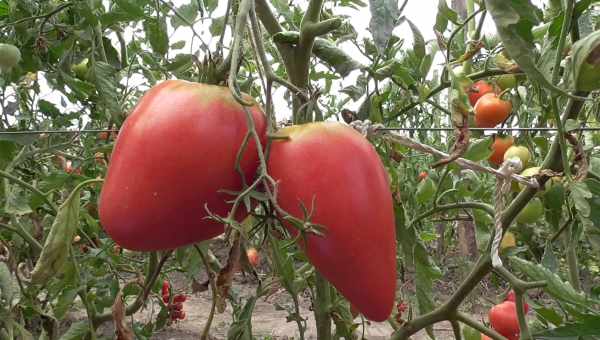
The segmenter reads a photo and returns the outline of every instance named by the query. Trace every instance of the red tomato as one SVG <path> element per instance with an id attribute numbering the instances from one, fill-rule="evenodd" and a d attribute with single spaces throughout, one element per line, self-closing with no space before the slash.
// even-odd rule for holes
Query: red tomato
<path id="1" fill-rule="evenodd" d="M 260 259 L 258 251 L 254 248 L 249 248 L 247 251 L 247 257 L 249 262 L 253 267 L 257 267 L 259 264 L 260 263 Z"/>
<path id="2" fill-rule="evenodd" d="M 279 132 L 290 139 L 274 141 L 271 147 L 268 171 L 279 184 L 279 203 L 282 208 L 297 218 L 303 219 L 302 205 L 310 211 L 314 199 L 311 221 L 326 228 L 324 237 L 308 234 L 303 246 L 310 260 L 324 277 L 363 314 L 371 320 L 382 321 L 388 318 L 393 308 L 396 284 L 396 245 L 393 203 L 386 172 L 374 148 L 361 134 L 349 127 L 340 123 L 320 122 L 284 128 Z M 288 225 L 292 233 L 297 233 L 296 229 Z"/>
<path id="3" fill-rule="evenodd" d="M 481 340 L 492 340 L 491 338 L 484 334 L 481 334 Z"/>
<path id="4" fill-rule="evenodd" d="M 516 296 L 514 291 L 512 289 L 508 294 L 506 298 L 506 302 L 507 301 L 515 302 L 516 305 Z M 525 301 L 524 305 L 524 309 L 525 313 L 528 313 L 529 309 L 529 306 Z"/>
<path id="5" fill-rule="evenodd" d="M 247 131 L 246 117 L 242 106 L 235 101 L 228 88 L 176 80 L 169 80 L 158 85 L 147 92 L 125 122 L 118 135 L 100 198 L 100 219 L 102 226 L 115 242 L 128 249 L 147 251 L 171 249 L 212 238 L 222 233 L 224 229 L 222 224 L 206 218 L 205 205 L 212 213 L 224 216 L 229 212 L 232 196 L 218 191 L 222 189 L 237 191 L 242 189 L 242 180 L 235 168 L 236 156 Z M 255 143 L 250 142 L 242 159 L 241 167 L 248 183 L 254 178 L 258 163 Z M 260 108 L 256 105 L 250 108 L 259 134 L 263 139 L 266 131 L 266 120 Z M 244 216 L 242 209 L 238 209 L 240 219 Z"/>
<path id="6" fill-rule="evenodd" d="M 425 171 L 421 172 L 418 176 L 418 180 L 419 182 L 423 180 L 428 177 L 428 173 Z"/>
<path id="7" fill-rule="evenodd" d="M 479 80 L 471 85 L 467 91 L 469 99 L 470 105 L 475 106 L 478 100 L 484 95 L 488 93 L 494 93 L 494 89 L 492 85 L 483 80 Z"/>
<path id="8" fill-rule="evenodd" d="M 491 147 L 493 151 L 492 155 L 489 157 L 488 161 L 493 164 L 499 166 L 503 163 L 506 150 L 512 146 L 514 142 L 514 138 L 511 136 L 501 137 L 503 136 L 495 136 L 494 141 Z"/>
<path id="9" fill-rule="evenodd" d="M 173 301 L 175 303 L 182 303 L 186 301 L 186 296 L 181 294 L 177 294 L 179 295 L 175 295 Z"/>
<path id="10" fill-rule="evenodd" d="M 506 337 L 511 338 L 519 335 L 520 331 L 515 303 L 511 301 L 506 301 L 491 308 L 489 312 L 489 320 L 492 327 L 496 331 Z"/>
<path id="11" fill-rule="evenodd" d="M 489 93 L 482 96 L 477 102 L 474 107 L 476 126 L 482 128 L 492 128 L 501 123 L 508 117 L 512 109 L 512 103 L 509 101 L 505 101 L 501 99 L 494 93 Z"/>
<path id="12" fill-rule="evenodd" d="M 170 294 L 170 283 L 166 280 L 164 280 L 162 285 L 161 292 L 164 298 L 165 294 L 168 297 Z"/>

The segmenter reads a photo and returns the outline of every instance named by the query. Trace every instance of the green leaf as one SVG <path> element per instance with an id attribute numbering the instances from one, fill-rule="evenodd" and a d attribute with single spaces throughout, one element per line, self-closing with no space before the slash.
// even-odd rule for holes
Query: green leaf
<path id="1" fill-rule="evenodd" d="M 586 183 L 582 182 L 576 182 L 572 184 L 570 189 L 571 193 L 571 197 L 578 212 L 582 214 L 585 218 L 590 216 L 591 208 L 588 199 L 592 198 L 592 194 L 589 189 Z"/>
<path id="2" fill-rule="evenodd" d="M 295 276 L 295 272 L 293 264 L 291 257 L 287 253 L 284 241 L 280 241 L 273 237 L 270 238 L 272 245 L 270 255 L 273 268 L 281 280 L 282 286 L 289 292 L 296 295 L 296 287 L 294 283 Z"/>
<path id="3" fill-rule="evenodd" d="M 251 319 L 252 315 L 256 302 L 256 297 L 252 295 L 246 302 L 242 310 L 237 319 L 233 322 L 229 328 L 227 335 L 227 340 L 253 340 L 252 329 L 252 324 Z"/>
<path id="4" fill-rule="evenodd" d="M 588 303 L 586 297 L 582 294 L 576 291 L 568 282 L 564 282 L 556 273 L 540 265 L 515 257 L 511 257 L 510 260 L 512 266 L 533 280 L 540 281 L 546 281 L 547 285 L 543 290 L 556 299 L 568 304 L 572 304 L 581 307 L 587 307 Z"/>
<path id="5" fill-rule="evenodd" d="M 79 225 L 80 197 L 80 192 L 84 185 L 91 181 L 81 182 L 72 192 L 58 209 L 56 216 L 49 233 L 46 239 L 40 256 L 31 274 L 31 282 L 35 284 L 44 284 L 53 277 L 61 273 L 62 269 L 66 262 L 74 235 Z"/>
<path id="6" fill-rule="evenodd" d="M 210 33 L 214 36 L 218 36 L 222 34 L 225 28 L 225 16 L 220 16 L 222 17 L 214 18 L 212 20 L 209 29 Z"/>
<path id="7" fill-rule="evenodd" d="M 573 84 L 578 90 L 591 91 L 600 88 L 600 30 L 592 33 L 583 39 L 576 42 L 573 46 L 572 51 L 571 76 L 573 80 Z"/>
<path id="8" fill-rule="evenodd" d="M 536 308 L 535 311 L 541 318 L 555 325 L 556 326 L 558 326 L 562 324 L 563 320 L 560 314 L 555 311 L 554 309 L 546 308 Z"/>
<path id="9" fill-rule="evenodd" d="M 554 228 L 554 230 L 558 230 L 560 226 L 560 222 L 562 215 L 563 207 L 565 200 L 565 191 L 563 185 L 552 185 L 544 194 L 544 198 L 543 202 L 546 208 L 546 217 L 548 221 Z"/>
<path id="10" fill-rule="evenodd" d="M 563 326 L 552 329 L 545 330 L 534 334 L 534 339 L 555 340 L 568 338 L 581 339 L 581 337 L 596 337 L 600 336 L 600 316 L 596 315 L 591 315 L 583 317 L 583 319 L 573 323 L 569 323 Z"/>
<path id="11" fill-rule="evenodd" d="M 156 18 L 148 18 L 144 21 L 143 25 L 146 35 L 146 40 L 151 46 L 154 52 L 161 55 L 164 55 L 168 52 L 169 44 L 168 32 L 166 23 L 163 16 L 159 22 Z"/>
<path id="12" fill-rule="evenodd" d="M 369 4 L 371 15 L 371 19 L 369 24 L 369 28 L 378 51 L 381 55 L 386 48 L 386 47 L 394 29 L 396 26 L 396 21 L 399 14 L 398 1 L 392 0 L 370 0 Z"/>
<path id="13" fill-rule="evenodd" d="M 413 50 L 416 56 L 420 59 L 424 58 L 426 53 L 425 48 L 425 41 L 421 33 L 418 28 L 413 22 L 408 19 L 406 19 L 410 27 L 413 34 L 414 41 L 413 44 Z"/>
<path id="14" fill-rule="evenodd" d="M 19 216 L 28 214 L 32 212 L 27 194 L 22 188 L 16 185 L 5 185 L 5 200 L 4 209 L 6 213 Z"/>
<path id="15" fill-rule="evenodd" d="M 22 145 L 29 145 L 36 141 L 37 140 L 39 136 L 35 134 L 0 134 L 0 141 L 7 141 L 16 143 Z"/>
<path id="16" fill-rule="evenodd" d="M 171 20 L 171 23 L 174 29 L 178 28 L 180 26 L 185 26 L 189 25 L 184 21 L 193 24 L 197 17 L 199 9 L 197 0 L 187 0 L 190 2 L 181 6 L 177 9 L 177 13 L 183 17 L 185 21 L 181 19 L 178 15 L 174 15 Z"/>
<path id="17" fill-rule="evenodd" d="M 121 112 L 121 108 L 117 99 L 118 97 L 117 88 L 116 69 L 109 64 L 98 61 L 93 64 L 92 73 L 96 84 L 96 88 L 101 98 L 99 101 L 113 115 L 119 115 Z"/>
<path id="18" fill-rule="evenodd" d="M 65 316 L 67 312 L 72 306 L 75 299 L 77 297 L 78 289 L 77 287 L 66 287 L 57 298 L 57 303 L 53 306 L 54 315 L 58 320 L 62 320 Z"/>
<path id="19" fill-rule="evenodd" d="M 88 319 L 72 323 L 67 332 L 62 335 L 58 340 L 82 340 L 86 338 L 90 331 L 90 325 Z"/>
<path id="20" fill-rule="evenodd" d="M 542 13 L 537 7 L 533 6 L 529 0 L 515 0 L 511 1 L 501 0 L 485 0 L 486 8 L 491 15 L 495 22 L 498 33 L 510 57 L 514 59 L 530 80 L 534 80 L 541 85 L 555 93 L 562 94 L 562 90 L 554 85 L 547 77 L 545 73 L 539 70 L 536 65 L 534 56 L 536 49 L 534 43 L 534 37 L 532 31 L 533 27 L 539 24 Z"/>
<path id="21" fill-rule="evenodd" d="M 0 295 L 4 301 L 3 306 L 12 307 L 12 301 L 14 293 L 13 288 L 13 277 L 6 263 L 4 262 L 0 262 Z"/>
<path id="22" fill-rule="evenodd" d="M 180 40 L 170 45 L 170 48 L 175 50 L 179 49 L 183 49 L 185 47 L 186 43 L 186 41 L 184 40 Z"/>
<path id="23" fill-rule="evenodd" d="M 138 1 L 124 0 L 115 0 L 116 3 L 119 7 L 130 15 L 135 19 L 144 17 L 144 11 L 143 6 L 145 5 L 145 1 L 141 1 L 137 0 Z"/>
<path id="24" fill-rule="evenodd" d="M 450 21 L 456 24 L 458 23 L 458 14 L 454 11 L 449 8 L 447 4 L 446 0 L 438 0 L 438 10 L 436 18 L 436 23 L 434 29 L 441 33 L 445 31 L 447 27 L 448 21 Z"/>
<path id="25" fill-rule="evenodd" d="M 470 144 L 469 148 L 463 156 L 463 158 L 474 161 L 481 161 L 489 158 L 489 157 L 493 152 L 491 149 L 492 142 L 492 138 L 484 138 L 486 139 L 481 139 L 474 142 Z"/>
<path id="26" fill-rule="evenodd" d="M 576 129 L 580 127 L 580 125 L 576 120 L 572 119 L 568 119 L 566 122 L 564 127 L 566 132 L 568 132 Z"/>

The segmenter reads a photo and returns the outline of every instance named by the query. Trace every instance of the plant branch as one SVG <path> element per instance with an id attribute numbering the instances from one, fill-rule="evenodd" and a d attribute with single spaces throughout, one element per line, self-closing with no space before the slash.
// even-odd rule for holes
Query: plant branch
<path id="1" fill-rule="evenodd" d="M 206 322 L 201 336 L 201 340 L 205 340 L 209 339 L 209 333 L 211 325 L 213 320 L 216 308 L 217 298 L 218 300 L 217 292 L 217 288 L 212 269 L 206 255 L 198 245 L 193 245 L 199 254 L 205 268 L 208 278 L 211 289 L 212 296 L 211 307 L 208 318 Z"/>

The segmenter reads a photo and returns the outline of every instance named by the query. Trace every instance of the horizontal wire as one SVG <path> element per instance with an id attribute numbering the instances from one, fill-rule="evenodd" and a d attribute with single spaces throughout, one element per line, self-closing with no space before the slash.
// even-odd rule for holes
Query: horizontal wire
<path id="1" fill-rule="evenodd" d="M 38 130 L 16 131 L 0 131 L 0 135 L 23 135 L 46 134 L 79 134 L 90 133 L 113 132 L 120 132 L 116 129 L 110 129 L 106 130 L 100 129 L 84 129 L 82 130 Z M 559 130 L 556 128 L 529 128 L 514 127 L 510 128 L 468 128 L 472 131 L 531 131 L 552 132 Z M 455 129 L 450 127 L 446 128 L 443 127 L 437 128 L 432 127 L 428 128 L 393 127 L 392 127 L 384 127 L 377 130 L 398 131 L 452 131 Z M 568 131 L 600 131 L 600 127 L 581 127 L 579 128 L 572 129 Z"/>

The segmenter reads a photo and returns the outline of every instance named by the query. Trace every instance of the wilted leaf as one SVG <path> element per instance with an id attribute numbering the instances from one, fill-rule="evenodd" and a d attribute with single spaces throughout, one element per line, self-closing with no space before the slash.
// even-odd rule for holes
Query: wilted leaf
<path id="1" fill-rule="evenodd" d="M 369 25 L 369 29 L 373 37 L 376 47 L 381 55 L 385 49 L 395 27 L 399 15 L 398 2 L 394 0 L 370 0 L 369 4 L 371 15 L 371 19 Z"/>
<path id="2" fill-rule="evenodd" d="M 116 295 L 114 303 L 112 307 L 112 314 L 115 327 L 116 331 L 116 336 L 117 340 L 134 340 L 135 338 L 133 331 L 126 325 L 125 320 L 125 304 L 124 306 L 122 291 L 118 291 L 120 292 Z"/>
<path id="3" fill-rule="evenodd" d="M 217 310 L 221 313 L 225 312 L 226 302 L 226 297 L 227 299 L 231 287 L 234 274 L 239 269 L 240 249 L 240 234 L 236 232 L 229 253 L 227 263 L 221 270 L 218 275 L 216 284 L 217 284 L 218 301 L 217 302 Z"/>

